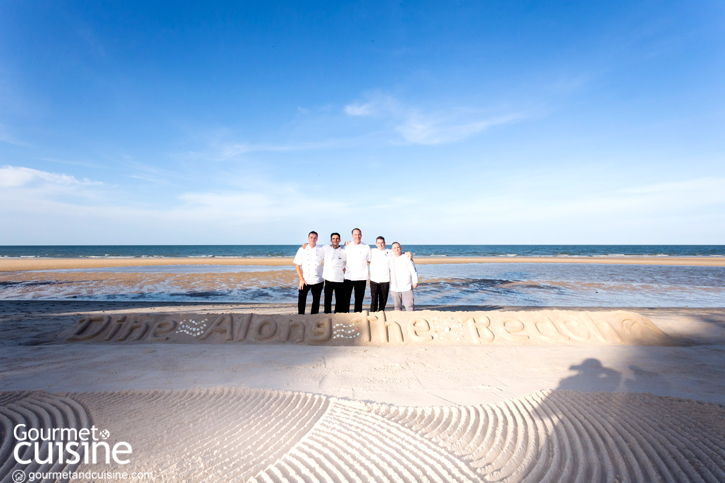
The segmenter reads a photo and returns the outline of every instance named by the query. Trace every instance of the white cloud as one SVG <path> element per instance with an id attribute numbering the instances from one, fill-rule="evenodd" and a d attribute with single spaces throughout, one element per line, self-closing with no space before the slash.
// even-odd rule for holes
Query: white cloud
<path id="1" fill-rule="evenodd" d="M 345 106 L 344 111 L 347 114 L 353 116 L 367 116 L 372 114 L 372 107 L 371 103 L 359 104 L 361 103 L 356 103 Z"/>
<path id="2" fill-rule="evenodd" d="M 356 117 L 371 116 L 392 117 L 394 118 L 405 114 L 408 109 L 393 97 L 379 93 L 373 93 L 368 95 L 366 101 L 356 101 L 345 106 L 343 111 L 348 115 Z"/>
<path id="3" fill-rule="evenodd" d="M 327 146 L 323 143 L 316 143 L 294 144 L 284 145 L 262 144 L 233 143 L 219 146 L 219 159 L 225 159 L 239 155 L 254 152 L 284 152 L 314 149 Z"/>
<path id="4" fill-rule="evenodd" d="M 347 115 L 355 117 L 375 117 L 382 118 L 386 124 L 402 137 L 405 142 L 413 144 L 434 145 L 457 142 L 482 132 L 494 126 L 506 124 L 526 119 L 528 115 L 518 112 L 508 113 L 490 117 L 483 117 L 481 113 L 471 109 L 451 108 L 428 112 L 413 106 L 408 106 L 389 96 L 376 93 L 368 96 L 367 101 L 356 101 L 344 107 L 344 111 Z"/>
<path id="5" fill-rule="evenodd" d="M 192 192 L 181 194 L 178 198 L 183 204 L 173 209 L 176 213 L 181 214 L 187 219 L 207 220 L 211 219 L 226 220 L 231 219 L 249 221 L 282 222 L 298 217 L 302 217 L 324 210 L 331 213 L 345 213 L 348 209 L 347 205 L 342 202 L 323 200 L 305 195 L 297 187 L 271 187 L 257 184 L 252 190 L 241 190 L 237 192 Z"/>
<path id="6" fill-rule="evenodd" d="M 211 161 L 225 161 L 245 154 L 259 152 L 291 152 L 320 149 L 339 147 L 351 141 L 342 139 L 343 140 L 332 140 L 316 142 L 302 143 L 278 144 L 267 144 L 237 143 L 233 142 L 229 143 L 213 143 L 208 151 L 191 152 L 187 153 L 182 156 L 194 159 L 201 159 Z"/>
<path id="7" fill-rule="evenodd" d="M 226 129 L 211 133 L 205 143 L 206 148 L 173 155 L 177 158 L 220 162 L 232 160 L 251 153 L 283 153 L 368 146 L 374 143 L 436 145 L 458 142 L 496 126 L 528 119 L 528 113 L 510 112 L 484 115 L 479 109 L 452 107 L 433 110 L 426 110 L 406 104 L 391 96 L 380 93 L 372 93 L 361 99 L 344 106 L 342 110 L 330 113 L 328 107 L 313 109 L 297 107 L 298 112 L 305 114 L 286 126 L 284 133 L 289 142 L 236 142 Z M 367 131 L 360 131 L 359 125 L 353 126 L 340 120 L 341 116 L 380 124 Z"/>
<path id="8" fill-rule="evenodd" d="M 278 220 L 303 214 L 308 211 L 319 210 L 323 202 L 304 193 L 297 185 L 281 182 L 272 182 L 246 176 L 237 191 L 221 191 L 217 192 L 199 191 L 181 192 L 174 198 L 178 201 L 164 211 L 153 207 L 144 207 L 134 203 L 123 203 L 123 199 L 129 199 L 128 194 L 107 190 L 104 195 L 96 189 L 105 184 L 84 179 L 79 180 L 70 175 L 47 172 L 25 167 L 5 166 L 0 169 L 0 187 L 7 188 L 1 198 L 12 199 L 14 206 L 24 208 L 42 205 L 43 210 L 52 209 L 54 202 L 57 208 L 64 211 L 74 205 L 81 210 L 99 210 L 99 213 L 124 212 L 143 217 L 170 217 L 178 219 L 193 219 L 200 220 L 232 217 L 236 219 L 257 219 Z M 344 211 L 347 206 L 343 203 L 325 200 L 324 207 L 329 210 Z M 92 203 L 72 197 L 79 194 L 95 194 L 99 198 Z"/>
<path id="9" fill-rule="evenodd" d="M 349 210 L 346 202 L 324 199 L 322 194 L 304 192 L 298 185 L 278 181 L 248 178 L 237 191 L 182 191 L 170 197 L 161 197 L 150 203 L 144 203 L 133 193 L 88 180 L 79 180 L 70 175 L 46 172 L 30 168 L 7 166 L 0 169 L 0 227 L 0 244 L 49 243 L 207 243 L 232 242 L 255 243 L 286 232 L 305 232 L 309 223 L 317 226 L 320 221 L 345 214 Z"/>
<path id="10" fill-rule="evenodd" d="M 590 191 L 570 189 L 571 178 L 560 172 L 540 181 L 538 188 L 516 186 L 521 182 L 498 183 L 481 194 L 462 189 L 459 195 L 453 194 L 430 205 L 418 213 L 418 219 L 404 228 L 412 231 L 425 224 L 425 220 L 435 219 L 440 233 L 460 233 L 462 238 L 458 243 L 513 243 L 555 244 L 562 243 L 605 244 L 638 243 L 652 244 L 683 243 L 719 243 L 725 235 L 722 222 L 725 218 L 725 178 L 700 178 L 667 183 L 609 187 L 608 182 L 590 179 Z"/>
<path id="11" fill-rule="evenodd" d="M 518 178 L 499 179 L 483 191 L 463 181 L 431 180 L 430 184 L 403 187 L 393 195 L 371 189 L 368 196 L 333 197 L 282 179 L 253 178 L 246 174 L 236 181 L 228 174 L 226 186 L 238 185 L 239 189 L 192 188 L 174 193 L 172 186 L 150 202 L 140 201 L 136 193 L 61 173 L 51 173 L 30 168 L 7 166 L 0 168 L 0 244 L 49 243 L 99 243 L 286 243 L 312 228 L 322 232 L 343 231 L 359 224 L 368 236 L 383 234 L 407 243 L 715 243 L 725 235 L 725 178 L 704 178 L 640 185 L 617 184 L 591 176 L 588 190 L 571 190 L 574 179 L 562 170 L 543 177 L 531 172 L 538 182 Z"/>
<path id="12" fill-rule="evenodd" d="M 97 186 L 103 183 L 89 181 L 88 179 L 79 180 L 72 176 L 64 174 L 52 173 L 24 167 L 8 166 L 0 167 L 0 187 L 9 188 L 17 188 L 32 185 L 36 187 L 46 185 L 46 186 L 76 188 L 93 186 Z"/>
<path id="13" fill-rule="evenodd" d="M 466 123 L 437 117 L 433 115 L 423 115 L 415 113 L 395 128 L 408 142 L 416 144 L 433 145 L 450 143 L 459 141 L 484 131 L 494 126 L 515 122 L 526 118 L 524 114 L 516 113 Z"/>

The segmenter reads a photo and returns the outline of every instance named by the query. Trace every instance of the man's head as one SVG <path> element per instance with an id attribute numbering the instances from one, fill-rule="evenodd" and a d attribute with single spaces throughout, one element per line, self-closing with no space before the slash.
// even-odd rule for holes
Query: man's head
<path id="1" fill-rule="evenodd" d="M 392 249 L 395 256 L 397 257 L 401 256 L 402 249 L 400 244 L 398 242 L 394 242 L 392 245 Z"/>
<path id="2" fill-rule="evenodd" d="M 335 232 L 331 234 L 331 239 L 330 237 L 331 244 L 333 248 L 338 248 L 340 244 L 341 238 L 340 234 Z"/>
<path id="3" fill-rule="evenodd" d="M 361 240 L 362 233 L 360 229 L 355 227 L 352 231 L 352 236 L 354 245 L 355 244 L 360 244 Z"/>
<path id="4" fill-rule="evenodd" d="M 385 246 L 385 241 L 384 237 L 380 236 L 376 238 L 376 245 L 379 250 L 384 250 Z"/>
<path id="5" fill-rule="evenodd" d="M 308 235 L 308 242 L 310 247 L 315 247 L 317 242 L 318 236 L 317 232 L 313 231 L 311 231 Z"/>

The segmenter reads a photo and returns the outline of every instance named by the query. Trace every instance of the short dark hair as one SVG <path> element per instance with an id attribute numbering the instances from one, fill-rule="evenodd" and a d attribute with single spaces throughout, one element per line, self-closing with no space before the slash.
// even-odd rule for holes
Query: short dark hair
<path id="1" fill-rule="evenodd" d="M 309 235 L 314 234 L 319 237 L 318 233 L 315 231 L 311 231 L 308 235 L 309 238 Z"/>
<path id="2" fill-rule="evenodd" d="M 378 240 L 383 240 L 385 243 L 385 238 L 383 236 L 379 236 L 376 238 L 376 242 Z"/>
<path id="3" fill-rule="evenodd" d="M 335 232 L 334 232 L 330 235 L 330 239 L 331 238 L 336 235 L 340 238 L 341 238 L 341 235 L 339 233 Z"/>
<path id="4" fill-rule="evenodd" d="M 358 230 L 360 233 L 361 235 L 362 233 L 361 229 L 357 228 L 354 228 L 351 232 L 351 234 L 354 233 L 355 230 Z"/>
<path id="5" fill-rule="evenodd" d="M 398 244 L 401 248 L 402 250 L 402 247 L 400 243 L 396 241 L 397 242 L 393 242 L 391 246 L 391 247 L 396 244 Z"/>

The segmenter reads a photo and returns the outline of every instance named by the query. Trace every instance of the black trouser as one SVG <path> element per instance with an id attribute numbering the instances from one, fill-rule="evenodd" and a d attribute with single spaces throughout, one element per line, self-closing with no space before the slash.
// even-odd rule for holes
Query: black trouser
<path id="1" fill-rule="evenodd" d="M 335 307 L 335 312 L 340 313 L 344 312 L 344 302 L 346 299 L 344 284 L 344 282 L 332 282 L 325 279 L 324 284 L 325 301 L 324 304 L 324 313 L 328 314 L 332 312 L 332 297 L 334 292 L 336 302 Z M 349 309 L 349 303 L 348 305 L 348 311 Z"/>
<path id="2" fill-rule="evenodd" d="M 298 304 L 298 314 L 304 314 L 305 312 L 306 300 L 308 291 L 312 291 L 312 299 L 311 314 L 315 314 L 319 313 L 319 308 L 321 295 L 324 283 L 322 282 L 312 285 L 304 285 L 300 291 L 299 289 Z"/>
<path id="3" fill-rule="evenodd" d="M 377 283 L 377 282 L 370 281 L 371 296 L 372 300 L 370 308 L 371 312 L 381 311 L 385 310 L 388 298 L 390 282 Z"/>
<path id="4" fill-rule="evenodd" d="M 343 306 L 344 312 L 348 312 L 353 290 L 355 294 L 355 299 L 354 312 L 362 312 L 363 301 L 367 280 L 358 280 L 354 281 L 348 280 L 344 281 L 345 286 L 346 302 Z"/>

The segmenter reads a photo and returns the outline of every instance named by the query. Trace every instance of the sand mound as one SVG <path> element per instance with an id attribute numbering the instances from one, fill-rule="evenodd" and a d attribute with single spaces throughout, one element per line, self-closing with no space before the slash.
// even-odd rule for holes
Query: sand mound
<path id="1" fill-rule="evenodd" d="M 3 423 L 0 480 L 5 481 L 14 470 L 47 471 L 52 465 L 18 466 L 11 457 L 15 442 L 11 427 L 21 421 L 32 427 L 87 427 L 90 423 L 107 432 L 109 445 L 122 440 L 134 446 L 129 465 L 82 464 L 78 470 L 153 471 L 154 481 L 443 481 L 725 481 L 725 407 L 646 394 L 584 393 L 569 391 L 545 391 L 487 406 L 447 407 L 399 407 L 351 401 L 300 393 L 232 388 L 177 391 L 81 393 L 64 396 L 41 393 L 0 393 L 0 411 Z"/>
<path id="2" fill-rule="evenodd" d="M 82 318 L 75 327 L 61 334 L 61 339 L 71 342 L 103 342 L 126 343 L 136 342 L 286 344 L 333 345 L 454 345 L 459 344 L 536 345 L 562 344 L 577 345 L 674 345 L 672 340 L 649 319 L 639 314 L 628 311 L 541 310 L 537 311 L 445 312 L 441 311 L 389 312 L 323 315 L 208 314 L 138 314 L 96 315 Z"/>

